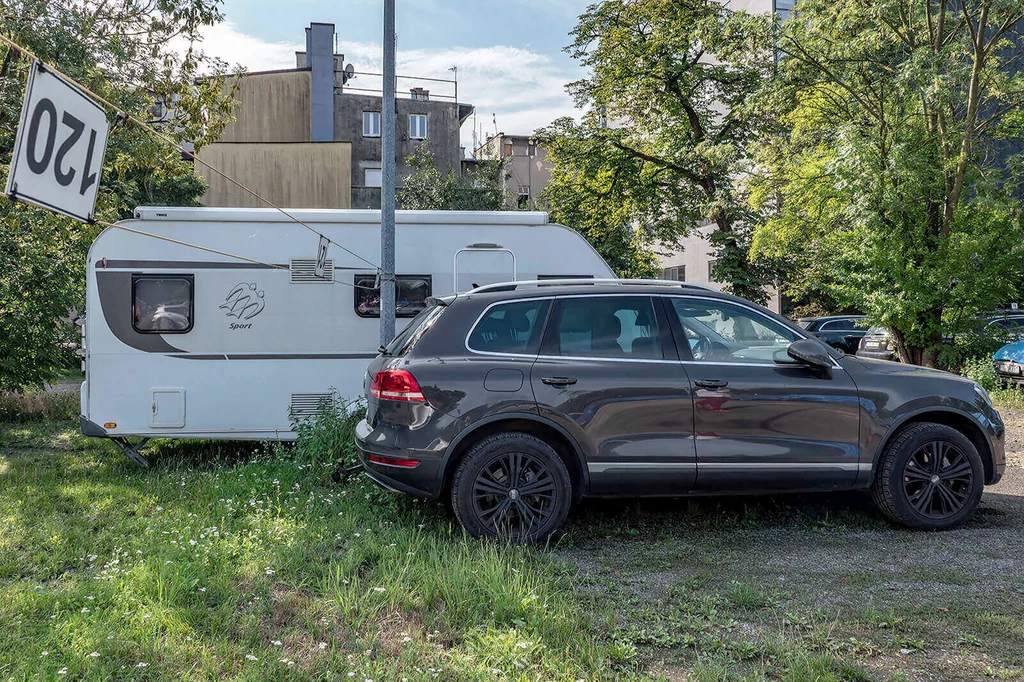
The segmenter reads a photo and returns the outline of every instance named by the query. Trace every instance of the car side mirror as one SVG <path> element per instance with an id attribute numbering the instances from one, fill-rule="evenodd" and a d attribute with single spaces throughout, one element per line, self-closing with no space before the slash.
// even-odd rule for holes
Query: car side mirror
<path id="1" fill-rule="evenodd" d="M 786 350 L 788 357 L 800 364 L 806 365 L 815 370 L 817 374 L 823 378 L 831 379 L 833 364 L 831 356 L 820 342 L 812 339 L 800 339 L 790 344 Z"/>

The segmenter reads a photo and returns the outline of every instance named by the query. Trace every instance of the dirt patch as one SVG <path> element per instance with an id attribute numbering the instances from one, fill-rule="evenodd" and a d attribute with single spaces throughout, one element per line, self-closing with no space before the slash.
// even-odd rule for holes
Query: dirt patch
<path id="1" fill-rule="evenodd" d="M 894 675 L 916 680 L 1024 679 L 1024 410 L 1004 409 L 1008 468 L 1000 484 L 986 488 L 979 510 L 962 528 L 940 533 L 915 532 L 893 526 L 877 512 L 866 495 L 856 493 L 820 495 L 662 500 L 586 501 L 571 518 L 567 539 L 555 553 L 575 567 L 579 596 L 606 606 L 614 637 L 636 645 L 645 671 L 673 680 L 707 676 L 708 662 L 737 670 L 752 658 L 788 660 L 793 667 L 823 654 L 851 662 L 883 679 Z"/>

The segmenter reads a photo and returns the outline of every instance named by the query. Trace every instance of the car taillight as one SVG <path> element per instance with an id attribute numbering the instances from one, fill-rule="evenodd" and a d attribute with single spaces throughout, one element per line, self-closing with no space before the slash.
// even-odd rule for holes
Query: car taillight
<path id="1" fill-rule="evenodd" d="M 374 375 L 371 381 L 370 392 L 376 398 L 383 400 L 420 402 L 426 402 L 419 385 L 412 373 L 406 370 L 394 369 L 379 371 Z"/>
<path id="2" fill-rule="evenodd" d="M 406 468 L 415 468 L 420 462 L 417 460 L 402 458 L 388 457 L 371 454 L 368 456 L 368 460 L 373 463 Z"/>

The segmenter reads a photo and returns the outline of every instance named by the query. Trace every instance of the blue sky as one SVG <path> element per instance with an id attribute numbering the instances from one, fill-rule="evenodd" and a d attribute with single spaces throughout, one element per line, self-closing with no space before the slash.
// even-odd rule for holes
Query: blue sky
<path id="1" fill-rule="evenodd" d="M 449 78 L 448 66 L 459 66 L 459 99 L 477 106 L 477 123 L 485 134 L 494 133 L 493 117 L 497 119 L 497 130 L 509 133 L 529 133 L 559 116 L 577 114 L 563 84 L 583 75 L 577 64 L 561 50 L 569 42 L 568 33 L 590 0 L 397 0 L 398 74 Z M 343 2 L 320 0 L 226 0 L 223 7 L 227 22 L 207 31 L 203 47 L 207 53 L 254 70 L 294 67 L 293 51 L 303 48 L 304 28 L 312 21 L 335 23 L 340 52 L 360 71 L 379 71 L 383 5 L 381 0 L 350 0 Z M 462 130 L 464 144 L 471 146 L 473 129 L 471 121 Z M 357 86 L 379 88 L 379 79 L 363 77 Z M 420 83 L 434 91 L 452 93 L 442 84 Z M 409 87 L 414 82 L 400 82 L 400 87 Z"/>

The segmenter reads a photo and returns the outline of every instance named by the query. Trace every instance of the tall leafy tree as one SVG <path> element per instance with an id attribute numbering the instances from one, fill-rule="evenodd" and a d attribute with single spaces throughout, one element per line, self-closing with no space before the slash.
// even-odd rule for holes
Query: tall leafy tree
<path id="1" fill-rule="evenodd" d="M 748 259 L 750 214 L 742 182 L 748 167 L 750 145 L 776 123 L 754 104 L 753 96 L 774 69 L 774 23 L 771 16 L 734 12 L 716 0 L 606 0 L 590 6 L 580 18 L 567 51 L 588 70 L 589 76 L 568 86 L 578 106 L 587 109 L 580 123 L 562 118 L 540 133 L 551 141 L 549 155 L 555 169 L 545 195 L 554 215 L 593 234 L 608 233 L 616 244 L 624 241 L 614 237 L 635 226 L 648 249 L 656 241 L 672 245 L 700 225 L 712 225 L 711 238 L 719 251 L 714 277 L 729 284 L 734 293 L 763 301 L 771 270 Z"/>
<path id="2" fill-rule="evenodd" d="M 201 28 L 221 20 L 218 0 L 177 0 L 110 2 L 95 0 L 1 0 L 0 29 L 4 35 L 141 120 L 148 120 L 176 140 L 194 142 L 197 148 L 219 136 L 229 118 L 233 103 L 232 90 L 224 87 L 225 64 L 207 59 L 195 46 Z M 0 198 L 0 390 L 15 390 L 47 381 L 69 359 L 65 349 L 75 338 L 75 329 L 67 320 L 70 311 L 84 312 L 84 273 L 88 248 L 100 228 Z M 139 203 L 195 205 L 205 186 L 181 152 L 134 125 L 110 115 L 112 125 L 97 205 L 96 217 L 109 223 L 128 216 Z M 7 177 L 30 60 L 18 50 L 0 45 L 0 176 Z M 154 104 L 165 103 L 165 115 L 155 117 Z"/>
<path id="3" fill-rule="evenodd" d="M 859 308 L 890 329 L 902 361 L 932 366 L 941 363 L 942 336 L 969 326 L 977 313 L 1013 298 L 1024 266 L 1020 138 L 1024 122 L 1024 5 L 1015 0 L 802 0 L 780 35 L 780 79 L 772 91 L 793 133 L 768 140 L 760 161 L 763 172 L 754 203 L 779 209 L 777 214 L 757 228 L 753 251 L 787 259 L 792 267 L 791 294 L 824 293 L 840 304 Z"/>
<path id="4" fill-rule="evenodd" d="M 510 208 L 504 187 L 505 165 L 502 161 L 482 161 L 465 170 L 452 168 L 442 172 L 437 166 L 427 140 L 417 145 L 406 161 L 414 172 L 403 180 L 402 187 L 396 190 L 396 202 L 400 208 L 411 210 L 502 210 Z"/>

